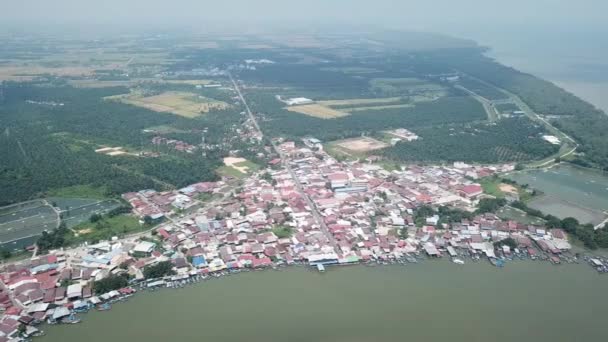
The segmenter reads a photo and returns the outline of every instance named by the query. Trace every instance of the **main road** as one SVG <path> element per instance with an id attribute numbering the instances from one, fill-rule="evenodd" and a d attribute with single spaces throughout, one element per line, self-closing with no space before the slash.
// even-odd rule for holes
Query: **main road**
<path id="1" fill-rule="evenodd" d="M 291 167 L 288 159 L 282 151 L 276 146 L 275 142 L 269 139 L 273 149 L 280 157 L 282 164 L 289 173 L 294 181 L 296 185 L 297 190 L 306 201 L 309 208 L 317 224 L 328 239 L 337 254 L 339 251 L 338 244 L 333 236 L 330 232 L 322 217 L 318 211 L 315 205 L 308 195 L 304 190 L 300 181 L 296 174 Z M 242 93 L 237 83 L 230 73 L 229 75 L 230 79 L 237 93 L 240 100 L 244 105 L 246 112 L 255 128 L 263 138 L 263 132 L 260 128 L 256 119 Z"/>

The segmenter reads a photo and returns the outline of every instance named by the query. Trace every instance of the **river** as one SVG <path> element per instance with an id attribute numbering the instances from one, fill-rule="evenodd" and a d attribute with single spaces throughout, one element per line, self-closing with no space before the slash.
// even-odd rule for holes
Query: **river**
<path id="1" fill-rule="evenodd" d="M 213 280 L 179 289 L 138 294 L 125 303 L 115 304 L 111 311 L 82 314 L 83 323 L 75 325 L 46 326 L 47 334 L 40 342 L 155 341 L 260 341 L 325 341 L 329 342 L 384 341 L 510 341 L 577 341 L 605 341 L 608 337 L 604 319 L 608 316 L 608 277 L 597 273 L 586 265 L 552 265 L 546 262 L 523 261 L 511 262 L 503 269 L 496 268 L 484 261 L 460 266 L 444 260 L 427 260 L 420 264 L 403 266 L 360 266 L 333 268 L 322 274 L 303 268 L 293 268 L 281 271 L 251 272 Z"/>
<path id="2" fill-rule="evenodd" d="M 599 224 L 605 217 L 604 212 L 608 210 L 608 176 L 598 171 L 578 167 L 567 164 L 562 164 L 548 169 L 523 171 L 509 175 L 509 177 L 521 184 L 528 184 L 533 188 L 542 191 L 545 195 L 531 201 L 528 206 L 562 218 L 570 216 L 577 218 L 580 222 Z"/>

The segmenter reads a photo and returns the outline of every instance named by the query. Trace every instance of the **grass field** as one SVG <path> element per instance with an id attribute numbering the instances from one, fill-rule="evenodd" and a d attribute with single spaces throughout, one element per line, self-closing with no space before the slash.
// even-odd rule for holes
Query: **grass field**
<path id="1" fill-rule="evenodd" d="M 287 110 L 290 111 L 315 117 L 325 119 L 331 119 L 336 118 L 343 117 L 348 115 L 348 113 L 342 112 L 320 104 L 309 104 L 305 105 L 299 105 L 286 107 Z"/>
<path id="2" fill-rule="evenodd" d="M 129 104 L 145 108 L 159 112 L 166 112 L 190 118 L 197 117 L 212 110 L 221 110 L 226 109 L 230 106 L 227 103 L 204 97 L 198 95 L 193 93 L 168 91 L 154 96 L 143 97 L 139 95 L 133 94 L 125 96 L 119 96 L 110 98 Z"/>
<path id="3" fill-rule="evenodd" d="M 245 178 L 247 175 L 244 173 L 230 166 L 220 166 L 216 171 L 220 176 L 231 177 L 239 179 Z"/>
<path id="4" fill-rule="evenodd" d="M 500 181 L 497 179 L 491 177 L 487 177 L 480 180 L 479 182 L 483 189 L 484 193 L 493 196 L 497 198 L 504 198 L 504 194 L 500 189 Z"/>
<path id="5" fill-rule="evenodd" d="M 93 223 L 87 221 L 73 227 L 74 236 L 70 238 L 72 243 L 83 241 L 97 241 L 110 239 L 114 236 L 121 236 L 146 230 L 148 227 L 140 224 L 137 217 L 130 215 L 120 215 L 113 217 L 103 217 L 100 221 Z"/>
<path id="6" fill-rule="evenodd" d="M 243 158 L 229 157 L 224 158 L 224 166 L 220 167 L 217 171 L 219 175 L 234 177 L 239 179 L 243 178 L 247 175 L 252 173 L 260 169 L 260 166 L 254 163 Z"/>

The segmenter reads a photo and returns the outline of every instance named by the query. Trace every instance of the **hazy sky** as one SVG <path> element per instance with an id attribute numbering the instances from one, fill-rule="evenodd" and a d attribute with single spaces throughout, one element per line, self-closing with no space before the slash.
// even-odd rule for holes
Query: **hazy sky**
<path id="1" fill-rule="evenodd" d="M 166 28 L 179 28 L 205 30 L 211 27 L 229 27 L 236 30 L 275 26 L 313 27 L 348 26 L 429 30 L 457 34 L 475 30 L 498 31 L 520 30 L 524 28 L 553 28 L 584 30 L 596 30 L 607 27 L 608 1 L 602 0 L 389 0 L 192 0 L 0 0 L 0 24 L 20 27 L 49 29 L 55 27 L 77 26 L 82 29 L 117 28 L 159 29 Z"/>

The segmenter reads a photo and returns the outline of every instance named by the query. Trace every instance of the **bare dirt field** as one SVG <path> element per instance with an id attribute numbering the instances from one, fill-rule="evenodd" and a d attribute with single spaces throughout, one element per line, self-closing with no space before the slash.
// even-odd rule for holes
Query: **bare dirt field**
<path id="1" fill-rule="evenodd" d="M 502 184 L 499 184 L 499 188 L 502 192 L 511 193 L 516 193 L 518 192 L 517 188 L 512 185 L 504 183 L 500 183 Z"/>
<path id="2" fill-rule="evenodd" d="M 159 112 L 167 112 L 186 117 L 192 118 L 208 112 L 212 110 L 222 110 L 230 107 L 227 103 L 203 97 L 196 94 L 184 92 L 165 92 L 158 95 L 143 97 L 133 94 L 126 96 L 112 97 L 122 102 L 145 108 Z"/>
<path id="3" fill-rule="evenodd" d="M 366 152 L 380 149 L 388 147 L 389 145 L 381 141 L 368 137 L 362 137 L 358 138 L 355 138 L 343 140 L 334 143 L 339 147 L 350 151 L 357 152 Z"/>
<path id="4" fill-rule="evenodd" d="M 320 104 L 308 104 L 306 105 L 299 105 L 286 107 L 287 110 L 319 118 L 326 119 L 330 119 L 342 117 L 346 116 L 349 114 L 344 112 L 336 110 Z"/>

